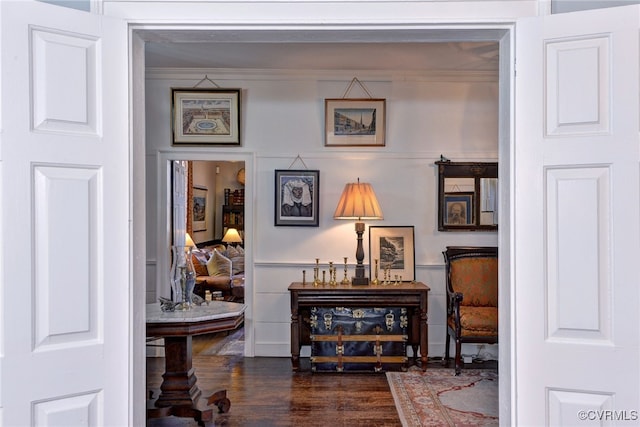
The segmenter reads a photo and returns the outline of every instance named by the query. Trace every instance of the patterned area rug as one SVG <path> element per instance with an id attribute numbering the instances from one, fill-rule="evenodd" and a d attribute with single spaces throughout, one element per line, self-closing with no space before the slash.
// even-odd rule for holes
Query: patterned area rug
<path id="1" fill-rule="evenodd" d="M 244 326 L 225 336 L 214 344 L 198 354 L 202 355 L 229 355 L 242 356 L 244 353 Z"/>
<path id="2" fill-rule="evenodd" d="M 442 426 L 498 426 L 498 376 L 496 370 L 478 369 L 464 369 L 459 376 L 455 376 L 452 369 L 445 369 L 429 368 L 424 373 L 420 370 L 411 369 L 407 372 L 387 372 L 386 374 L 403 427 Z"/>

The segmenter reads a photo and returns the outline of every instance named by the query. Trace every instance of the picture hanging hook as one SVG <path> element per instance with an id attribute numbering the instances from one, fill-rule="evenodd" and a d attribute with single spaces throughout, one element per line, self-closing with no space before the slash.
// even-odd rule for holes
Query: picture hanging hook
<path id="1" fill-rule="evenodd" d="M 374 99 L 370 93 L 361 81 L 356 77 L 354 77 L 351 81 L 344 93 L 342 97 L 344 100 L 352 88 L 354 84 L 354 83 L 358 83 L 363 90 L 368 96 L 370 99 Z"/>
<path id="2" fill-rule="evenodd" d="M 220 88 L 220 86 L 215 82 L 208 77 L 208 75 L 205 75 L 205 77 L 195 84 L 193 87 L 196 88 L 201 84 L 206 81 L 210 82 L 211 84 L 217 88 Z"/>
<path id="3" fill-rule="evenodd" d="M 308 169 L 307 165 L 305 163 L 299 154 L 298 154 L 291 164 L 290 165 L 288 169 L 291 169 L 294 164 L 298 161 L 300 161 L 306 170 L 307 169 Z"/>

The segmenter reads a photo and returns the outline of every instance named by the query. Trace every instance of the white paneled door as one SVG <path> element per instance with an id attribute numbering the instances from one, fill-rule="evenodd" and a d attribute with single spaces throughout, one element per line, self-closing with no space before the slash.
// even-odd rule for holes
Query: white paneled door
<path id="1" fill-rule="evenodd" d="M 2 273 L 0 281 L 2 304 L 1 404 L 3 425 L 124 426 L 130 424 L 129 275 L 129 180 L 127 31 L 125 24 L 88 13 L 32 1 L 0 1 L 1 37 L 1 197 Z"/>
<path id="2" fill-rule="evenodd" d="M 631 6 L 559 15 L 518 21 L 516 35 L 516 116 L 514 201 L 515 307 L 515 364 L 517 405 L 514 412 L 517 425 L 639 425 L 639 326 L 640 245 L 639 130 L 638 7 Z"/>

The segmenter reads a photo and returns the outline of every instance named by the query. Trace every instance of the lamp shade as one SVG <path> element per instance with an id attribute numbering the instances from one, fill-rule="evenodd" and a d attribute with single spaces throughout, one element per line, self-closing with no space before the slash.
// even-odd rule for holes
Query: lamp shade
<path id="1" fill-rule="evenodd" d="M 360 183 L 359 178 L 357 183 L 350 183 L 346 184 L 334 214 L 334 219 L 383 219 L 383 214 L 372 186 L 368 183 Z"/>
<path id="2" fill-rule="evenodd" d="M 190 233 L 186 233 L 185 236 L 185 246 L 188 247 L 196 247 L 196 245 L 189 234 Z"/>
<path id="3" fill-rule="evenodd" d="M 233 228 L 229 228 L 225 234 L 222 240 L 225 243 L 241 243 L 242 239 L 237 229 Z"/>

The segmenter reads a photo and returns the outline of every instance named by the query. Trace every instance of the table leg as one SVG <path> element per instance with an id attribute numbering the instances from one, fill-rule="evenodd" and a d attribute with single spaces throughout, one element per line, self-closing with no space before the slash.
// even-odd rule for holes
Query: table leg
<path id="1" fill-rule="evenodd" d="M 425 303 L 425 307 L 420 309 L 420 349 L 422 370 L 423 372 L 427 370 L 428 354 L 428 316 L 426 308 L 426 301 Z"/>
<path id="2" fill-rule="evenodd" d="M 231 403 L 226 397 L 226 390 L 215 393 L 207 400 L 201 398 L 202 392 L 198 387 L 194 369 L 192 365 L 192 336 L 179 336 L 177 337 L 165 337 L 165 370 L 160 396 L 148 405 L 147 418 L 153 418 L 172 415 L 179 417 L 193 418 L 203 427 L 204 423 L 213 419 L 212 404 L 216 405 L 220 412 L 228 412 Z"/>
<path id="3" fill-rule="evenodd" d="M 299 371 L 300 340 L 300 328 L 298 311 L 297 307 L 292 304 L 291 311 L 291 353 L 292 371 Z"/>

